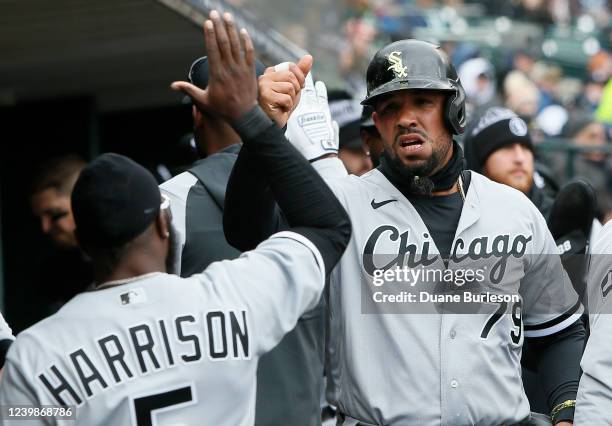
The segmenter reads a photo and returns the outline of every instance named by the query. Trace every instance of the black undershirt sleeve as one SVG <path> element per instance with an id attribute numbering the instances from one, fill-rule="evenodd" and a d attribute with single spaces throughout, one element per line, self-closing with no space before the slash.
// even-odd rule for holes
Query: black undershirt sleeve
<path id="1" fill-rule="evenodd" d="M 580 376 L 580 363 L 586 340 L 586 335 L 582 320 L 578 321 L 561 331 L 548 336 L 537 338 L 528 338 L 522 361 L 525 367 L 538 372 L 538 376 L 542 385 L 548 405 L 550 409 L 567 400 L 575 400 L 577 393 Z M 574 407 L 563 409 L 555 418 L 555 422 L 574 419 Z"/>
<path id="2" fill-rule="evenodd" d="M 240 121 L 249 125 L 234 124 L 235 129 L 241 137 L 247 150 L 246 158 L 268 182 L 272 196 L 282 211 L 291 230 L 305 236 L 318 248 L 324 260 L 326 273 L 329 274 L 340 258 L 349 241 L 351 233 L 350 221 L 346 212 L 331 190 L 303 156 L 287 141 L 282 132 L 257 106 Z M 260 227 L 255 231 L 251 231 L 246 242 L 251 244 L 274 230 L 281 222 L 271 209 L 271 204 L 262 185 L 254 188 L 244 181 L 248 178 L 248 166 L 243 155 L 243 160 L 236 162 L 228 184 L 224 210 L 224 226 L 227 240 L 233 245 L 236 241 L 236 230 L 232 229 L 235 225 L 255 227 Z M 251 205 L 247 205 L 241 200 L 237 200 L 247 191 L 259 188 L 259 194 L 249 194 Z M 262 209 L 260 197 L 265 198 Z M 266 214 L 274 216 L 271 221 Z M 264 223 L 254 223 L 257 219 Z M 244 187 L 239 187 L 241 180 Z M 240 207 L 231 203 L 239 203 Z"/>
<path id="3" fill-rule="evenodd" d="M 248 144 L 244 144 L 239 153 L 235 164 L 230 175 L 226 192 L 223 216 L 223 226 L 226 239 L 230 245 L 243 252 L 254 249 L 257 245 L 275 233 L 287 229 L 289 225 L 276 203 L 267 178 L 262 170 L 258 170 L 258 166 L 249 152 L 251 148 Z"/>

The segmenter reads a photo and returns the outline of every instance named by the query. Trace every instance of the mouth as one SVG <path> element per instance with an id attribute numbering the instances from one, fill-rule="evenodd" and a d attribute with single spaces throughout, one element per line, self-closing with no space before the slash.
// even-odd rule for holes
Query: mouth
<path id="1" fill-rule="evenodd" d="M 525 170 L 521 169 L 516 169 L 512 171 L 511 172 L 510 174 L 514 176 L 523 176 L 527 174 Z"/>
<path id="2" fill-rule="evenodd" d="M 421 150 L 423 145 L 425 142 L 424 138 L 420 135 L 415 133 L 406 134 L 400 135 L 397 139 L 398 144 L 400 148 L 404 151 L 411 152 L 415 152 Z"/>

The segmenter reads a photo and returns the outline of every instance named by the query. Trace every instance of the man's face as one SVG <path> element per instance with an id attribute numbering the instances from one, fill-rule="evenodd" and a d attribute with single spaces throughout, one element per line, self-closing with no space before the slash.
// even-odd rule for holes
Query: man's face
<path id="1" fill-rule="evenodd" d="M 606 138 L 605 127 L 603 123 L 593 122 L 586 126 L 575 135 L 574 140 L 577 145 L 586 146 L 602 146 L 606 145 Z M 595 162 L 603 162 L 606 158 L 606 154 L 600 151 L 586 152 L 582 155 L 589 160 Z"/>
<path id="2" fill-rule="evenodd" d="M 61 247 L 72 247 L 77 245 L 76 239 L 74 234 L 75 226 L 74 220 L 71 209 L 70 196 L 59 193 L 55 188 L 49 188 L 33 195 L 31 201 L 33 214 L 40 219 L 42 231 L 45 235 L 49 236 L 54 243 Z"/>
<path id="3" fill-rule="evenodd" d="M 452 155 L 452 138 L 445 126 L 443 116 L 444 107 L 446 98 L 444 94 L 438 91 L 420 90 L 403 90 L 394 92 L 377 103 L 373 117 L 376 126 L 382 138 L 384 149 L 395 164 L 404 168 L 407 173 L 418 176 L 431 176 L 445 165 Z"/>
<path id="4" fill-rule="evenodd" d="M 534 168 L 534 159 L 532 151 L 527 148 L 523 145 L 518 143 L 514 143 L 503 147 L 493 152 L 487 159 L 482 170 L 486 176 L 495 181 L 512 187 L 524 193 L 528 193 L 532 187 Z"/>

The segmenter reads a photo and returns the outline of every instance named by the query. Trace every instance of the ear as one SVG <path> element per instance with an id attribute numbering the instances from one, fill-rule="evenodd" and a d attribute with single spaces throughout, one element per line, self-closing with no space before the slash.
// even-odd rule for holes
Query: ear
<path id="1" fill-rule="evenodd" d="M 160 211 L 156 219 L 156 230 L 159 236 L 162 240 L 170 238 L 170 230 L 169 232 L 170 227 L 169 218 L 165 211 Z"/>
<path id="2" fill-rule="evenodd" d="M 380 132 L 379 126 L 380 120 L 378 115 L 376 111 L 375 110 L 372 114 L 372 118 L 376 128 Z"/>

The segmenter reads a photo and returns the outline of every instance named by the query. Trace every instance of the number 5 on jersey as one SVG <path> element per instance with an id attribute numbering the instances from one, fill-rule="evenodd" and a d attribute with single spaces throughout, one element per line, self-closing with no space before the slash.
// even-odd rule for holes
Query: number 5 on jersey
<path id="1" fill-rule="evenodd" d="M 160 413 L 172 410 L 179 409 L 184 406 L 194 404 L 196 401 L 193 383 L 192 385 L 172 389 L 142 396 L 132 398 L 133 412 L 133 424 L 137 426 L 152 426 L 156 425 L 155 416 Z"/>

